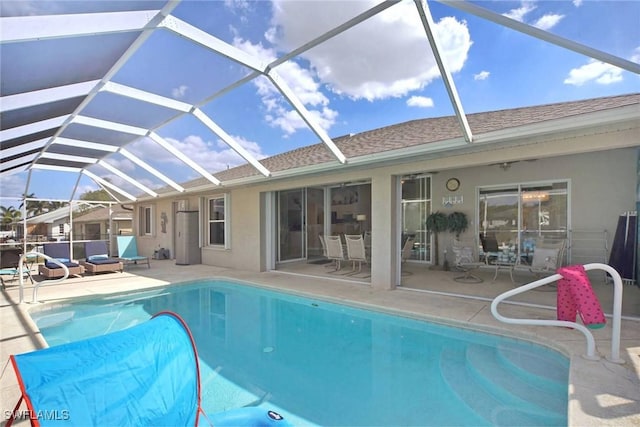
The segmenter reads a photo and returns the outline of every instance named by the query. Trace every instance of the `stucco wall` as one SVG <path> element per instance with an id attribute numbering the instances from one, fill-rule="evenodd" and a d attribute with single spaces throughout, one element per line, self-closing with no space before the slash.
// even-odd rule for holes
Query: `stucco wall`
<path id="1" fill-rule="evenodd" d="M 265 183 L 230 189 L 230 224 L 229 249 L 203 247 L 202 262 L 210 265 L 259 271 L 265 267 L 264 253 L 261 259 L 261 236 L 265 235 L 264 225 L 261 219 L 261 194 L 271 191 L 370 179 L 372 186 L 372 255 L 377 260 L 372 267 L 372 285 L 384 288 L 395 282 L 398 275 L 397 258 L 395 254 L 399 252 L 396 229 L 389 224 L 396 222 L 397 211 L 392 200 L 397 200 L 395 193 L 396 177 L 404 174 L 433 172 L 432 179 L 434 209 L 446 211 L 458 210 L 466 212 L 472 221 L 467 237 L 472 238 L 476 231 L 476 193 L 479 186 L 554 180 L 568 180 L 570 193 L 570 224 L 572 228 L 607 229 L 611 238 L 620 213 L 635 208 L 638 147 L 549 157 L 552 153 L 567 151 L 567 145 L 576 144 L 586 148 L 603 136 L 596 135 L 575 141 L 548 141 L 535 147 L 507 147 L 486 152 L 459 155 L 388 166 L 343 172 L 338 167 L 334 173 L 283 180 L 266 180 Z M 165 234 L 159 233 L 157 226 L 155 237 L 139 236 L 141 251 L 150 256 L 158 245 L 172 250 L 174 219 L 172 215 Z M 529 150 L 528 156 L 535 156 L 538 160 L 514 162 L 506 171 L 499 167 L 498 163 L 522 156 L 522 150 Z M 464 203 L 448 208 L 442 207 L 442 197 L 450 194 L 464 197 Z M 162 211 L 172 212 L 171 201 L 157 201 L 155 212 L 157 225 Z M 225 189 L 221 188 L 214 192 L 189 196 L 192 209 L 198 205 L 198 198 L 223 194 Z M 458 178 L 462 186 L 454 194 L 446 190 L 445 181 L 452 177 Z M 633 133 L 626 133 L 625 138 L 633 137 Z M 202 229 L 206 236 L 206 226 L 203 222 Z"/>

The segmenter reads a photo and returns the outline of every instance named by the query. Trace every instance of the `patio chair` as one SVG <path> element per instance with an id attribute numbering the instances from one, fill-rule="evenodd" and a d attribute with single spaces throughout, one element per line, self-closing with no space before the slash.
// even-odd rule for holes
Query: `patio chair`
<path id="1" fill-rule="evenodd" d="M 340 236 L 325 236 L 325 241 L 327 248 L 327 258 L 333 261 L 334 271 L 337 271 L 341 269 L 341 263 L 344 259 L 344 253 L 342 243 Z"/>
<path id="2" fill-rule="evenodd" d="M 564 254 L 566 247 L 566 239 L 555 242 L 542 241 L 536 242 L 532 260 L 530 265 L 522 263 L 516 264 L 513 268 L 513 272 L 525 272 L 533 274 L 537 278 L 555 274 L 559 268 L 563 265 Z"/>
<path id="3" fill-rule="evenodd" d="M 118 271 L 123 272 L 123 263 L 118 258 L 110 257 L 108 254 L 107 242 L 103 241 L 93 241 L 84 243 L 86 260 L 81 262 L 87 272 L 89 272 L 93 274 L 105 272 L 116 272 Z"/>
<path id="4" fill-rule="evenodd" d="M 327 248 L 325 237 L 324 235 L 320 235 L 318 236 L 321 243 L 323 257 L 327 259 L 328 259 Z M 333 266 L 332 262 L 324 265 L 325 268 L 329 268 Z"/>
<path id="5" fill-rule="evenodd" d="M 138 254 L 137 244 L 135 236 L 117 236 L 118 258 L 122 261 L 124 265 L 134 264 L 138 265 L 138 261 L 146 262 L 150 269 L 150 257 L 142 256 Z"/>
<path id="6" fill-rule="evenodd" d="M 6 289 L 5 279 L 2 276 L 12 276 L 11 280 L 15 280 L 20 275 L 19 262 L 22 252 L 17 249 L 7 249 L 0 252 L 0 279 L 3 289 Z M 32 284 L 34 283 L 31 274 L 30 268 L 23 264 L 22 271 L 23 276 L 27 276 L 30 280 Z"/>
<path id="7" fill-rule="evenodd" d="M 412 253 L 415 240 L 415 238 L 410 236 L 405 241 L 402 249 L 401 258 L 401 262 L 404 263 L 407 259 L 411 258 Z"/>
<path id="8" fill-rule="evenodd" d="M 481 267 L 486 265 L 486 262 L 480 261 L 477 255 L 477 250 L 474 250 L 475 244 L 465 244 L 458 240 L 453 240 L 452 248 L 455 258 L 455 269 L 464 273 L 463 275 L 453 277 L 455 281 L 463 283 L 480 283 L 484 280 L 471 272 L 478 269 Z"/>
<path id="9" fill-rule="evenodd" d="M 347 254 L 348 260 L 352 262 L 352 271 L 355 273 L 360 273 L 362 270 L 362 263 L 368 263 L 366 256 L 366 254 L 363 236 L 360 234 L 356 235 L 345 235 L 346 246 L 347 250 Z M 358 269 L 356 272 L 355 265 L 358 262 Z"/>
<path id="10" fill-rule="evenodd" d="M 65 265 L 69 271 L 69 276 L 73 275 L 77 276 L 81 275 L 85 272 L 85 268 L 81 265 L 75 262 L 70 259 L 70 242 L 60 242 L 56 243 L 45 243 L 43 249 L 43 253 L 48 256 L 56 259 Z M 48 260 L 45 260 L 44 264 L 39 265 L 39 273 L 46 278 L 59 278 L 64 277 L 64 269 L 58 264 Z"/>
<path id="11" fill-rule="evenodd" d="M 404 265 L 407 259 L 410 259 L 414 247 L 415 237 L 411 236 L 406 238 L 401 251 L 401 265 Z M 402 268 L 401 269 L 401 275 L 412 275 L 413 273 Z"/>
<path id="12" fill-rule="evenodd" d="M 485 233 L 487 234 L 480 233 L 479 237 L 483 252 L 484 262 L 487 264 L 491 264 L 500 257 L 500 251 L 496 236 L 492 233 Z"/>

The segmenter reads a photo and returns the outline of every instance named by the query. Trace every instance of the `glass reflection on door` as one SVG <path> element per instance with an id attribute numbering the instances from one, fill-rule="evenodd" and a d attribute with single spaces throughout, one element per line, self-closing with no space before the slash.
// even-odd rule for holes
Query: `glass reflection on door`
<path id="1" fill-rule="evenodd" d="M 278 246 L 279 250 L 278 257 L 278 261 L 283 261 L 301 259 L 305 257 L 304 209 L 305 204 L 304 189 L 295 189 L 297 190 L 281 191 L 278 194 Z"/>
<path id="2" fill-rule="evenodd" d="M 402 236 L 401 247 L 403 247 L 406 239 L 410 237 L 414 238 L 414 247 L 408 259 L 426 262 L 431 261 L 430 239 L 428 237 L 425 222 L 431 210 L 430 176 L 406 176 L 402 178 Z"/>
<path id="3" fill-rule="evenodd" d="M 306 216 L 307 246 L 307 258 L 310 260 L 323 258 L 323 251 L 319 236 L 324 234 L 325 211 L 324 204 L 324 197 L 325 193 L 323 188 L 307 188 Z"/>

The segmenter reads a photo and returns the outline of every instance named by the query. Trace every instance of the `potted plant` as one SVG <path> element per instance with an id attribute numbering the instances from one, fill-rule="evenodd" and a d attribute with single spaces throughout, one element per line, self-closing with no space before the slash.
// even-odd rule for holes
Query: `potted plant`
<path id="1" fill-rule="evenodd" d="M 466 231 L 468 227 L 468 222 L 467 215 L 463 212 L 453 212 L 448 215 L 447 220 L 447 228 L 449 232 L 454 233 L 457 239 L 459 239 L 460 234 Z"/>
<path id="2" fill-rule="evenodd" d="M 437 211 L 430 214 L 427 218 L 425 223 L 427 231 L 428 231 L 434 234 L 434 266 L 439 266 L 439 256 L 438 233 L 448 230 L 448 219 L 447 215 L 441 212 Z"/>

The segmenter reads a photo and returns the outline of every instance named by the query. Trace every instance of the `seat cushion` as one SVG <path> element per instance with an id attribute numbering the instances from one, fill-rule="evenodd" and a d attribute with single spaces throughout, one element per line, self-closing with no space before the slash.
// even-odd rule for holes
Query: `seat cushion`
<path id="1" fill-rule="evenodd" d="M 112 258 L 97 258 L 99 259 L 91 258 L 93 259 L 88 259 L 87 262 L 88 263 L 96 265 L 101 265 L 118 264 L 120 261 L 116 259 Z"/>
<path id="2" fill-rule="evenodd" d="M 50 269 L 62 268 L 59 265 L 51 261 L 45 261 L 45 266 Z M 72 262 L 67 260 L 67 261 L 60 260 L 63 264 L 69 268 L 77 267 L 80 265 L 79 264 Z"/>

